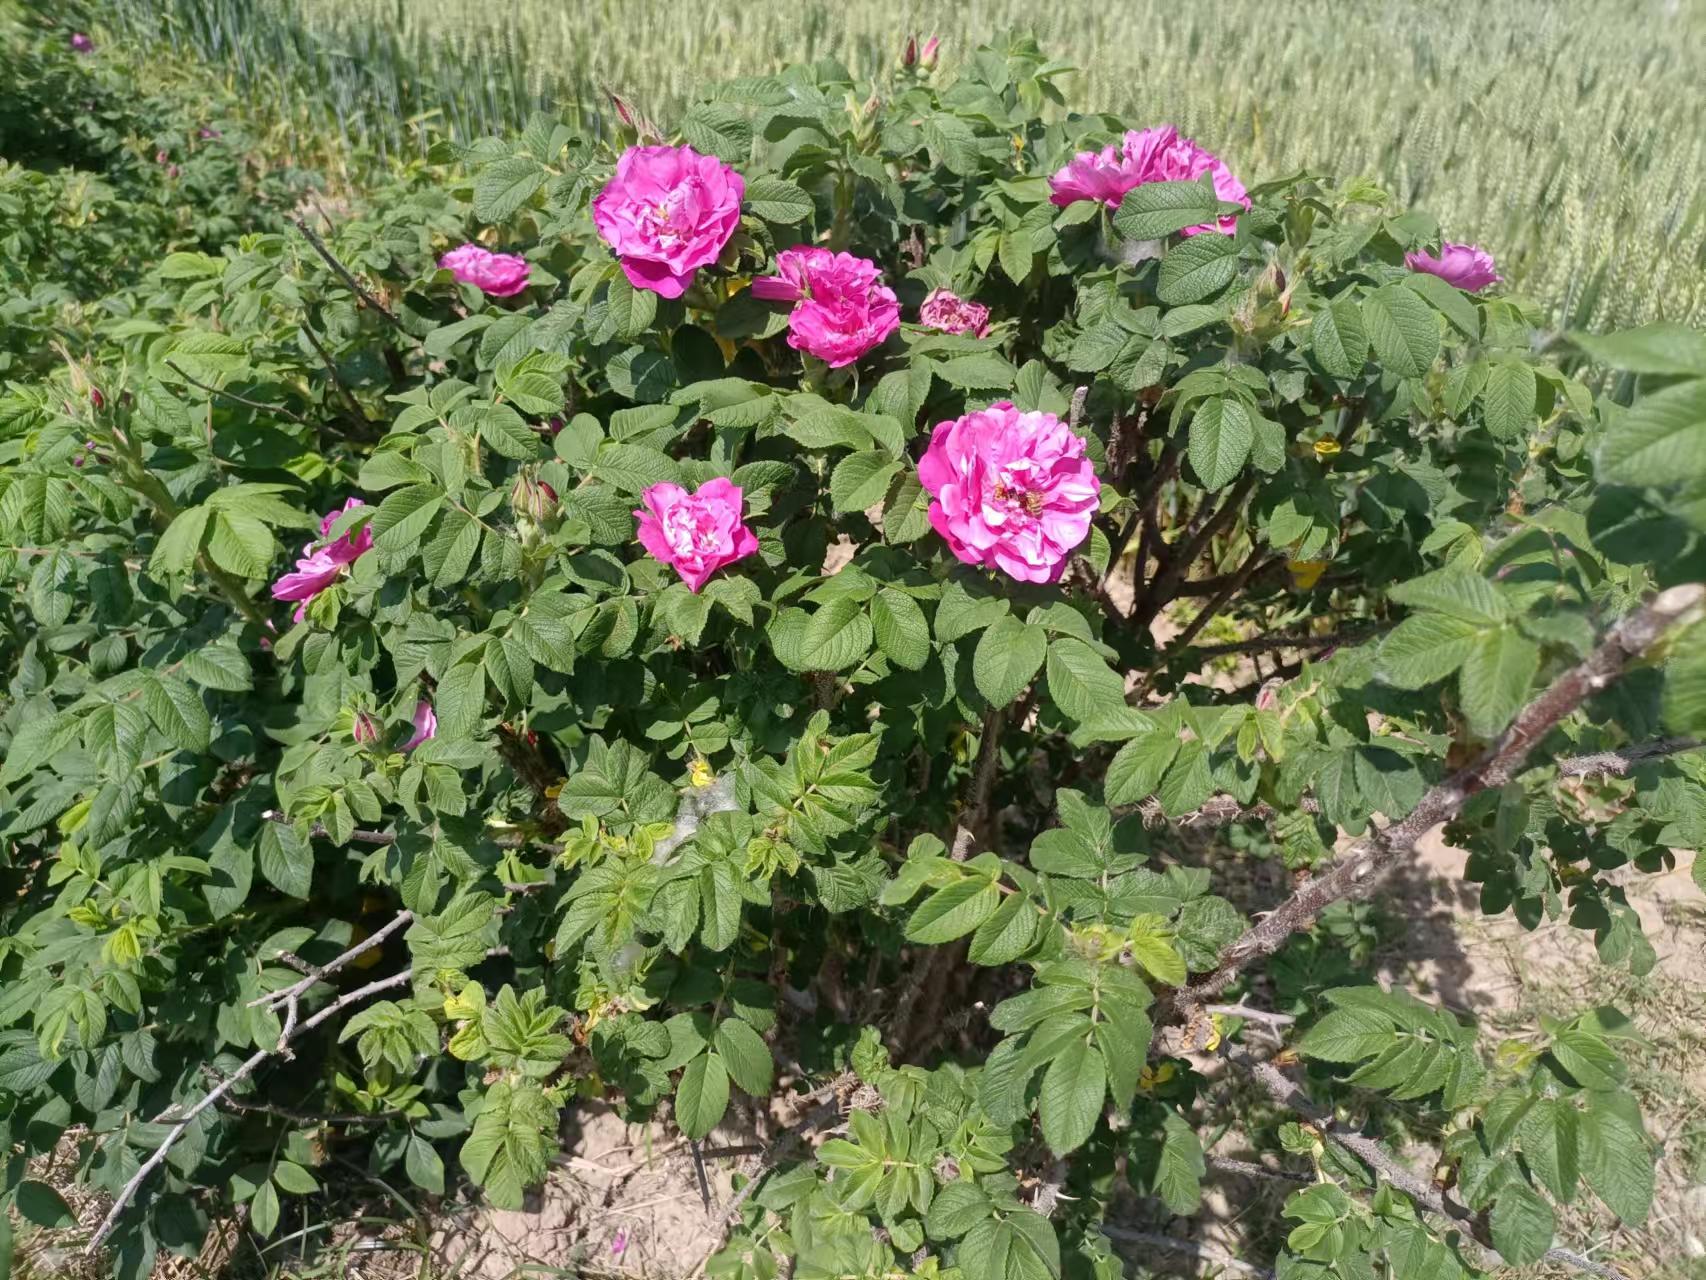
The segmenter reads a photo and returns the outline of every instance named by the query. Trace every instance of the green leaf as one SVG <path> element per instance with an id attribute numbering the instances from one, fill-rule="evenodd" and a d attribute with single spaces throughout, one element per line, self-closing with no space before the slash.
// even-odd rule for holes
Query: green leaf
<path id="1" fill-rule="evenodd" d="M 1310 348 L 1324 372 L 1335 378 L 1350 379 L 1360 374 L 1368 356 L 1369 343 L 1363 324 L 1360 309 L 1353 298 L 1342 297 L 1316 311 L 1310 333 Z"/>
<path id="2" fill-rule="evenodd" d="M 542 449 L 540 439 L 514 409 L 507 405 L 495 404 L 480 410 L 478 431 L 480 440 L 502 456 L 519 461 L 527 461 L 538 457 Z"/>
<path id="3" fill-rule="evenodd" d="M 1706 625 L 1695 624 L 1685 630 L 1670 643 L 1664 666 L 1663 720 L 1668 727 L 1678 733 L 1691 734 L 1706 730 Z M 1698 857 L 1695 864 L 1697 877 L 1706 863 L 1706 857 Z"/>
<path id="4" fill-rule="evenodd" d="M 1475 649 L 1485 630 L 1473 623 L 1439 613 L 1420 613 L 1406 619 L 1381 641 L 1377 654 L 1377 673 L 1383 682 L 1401 689 L 1420 689 L 1456 671 Z"/>
<path id="5" fill-rule="evenodd" d="M 1479 317 L 1474 302 L 1465 292 L 1438 276 L 1424 272 L 1414 272 L 1403 278 L 1402 283 L 1422 296 L 1435 309 L 1445 316 L 1450 324 L 1471 339 L 1477 339 L 1480 335 Z"/>
<path id="6" fill-rule="evenodd" d="M 921 608 L 913 598 L 891 587 L 884 587 L 871 601 L 871 616 L 876 642 L 881 651 L 895 664 L 909 670 L 921 670 L 928 659 L 930 650 L 928 623 Z"/>
<path id="7" fill-rule="evenodd" d="M 55 715 L 39 714 L 24 722 L 14 735 L 0 764 L 0 783 L 7 783 L 26 776 L 77 742 L 80 726 L 79 718 L 72 714 L 64 712 Z"/>
<path id="8" fill-rule="evenodd" d="M 1430 368 L 1439 354 L 1441 343 L 1439 324 L 1434 311 L 1415 292 L 1400 285 L 1391 285 L 1367 295 L 1362 302 L 1363 319 L 1370 343 L 1377 357 L 1390 371 L 1401 377 L 1419 378 Z"/>
<path id="9" fill-rule="evenodd" d="M 1104 708 L 1124 702 L 1124 683 L 1120 676 L 1110 669 L 1100 654 L 1081 641 L 1074 639 L 1056 639 L 1049 646 L 1047 660 L 1047 680 L 1050 697 L 1065 715 L 1080 722 L 1094 721 Z"/>
<path id="10" fill-rule="evenodd" d="M 1488 430 L 1498 439 L 1508 441 L 1520 438 L 1534 421 L 1537 386 L 1536 374 L 1531 366 L 1513 357 L 1505 357 L 1491 366 L 1482 395 L 1483 410 Z"/>
<path id="11" fill-rule="evenodd" d="M 1054 1058 L 1044 1076 L 1040 1087 L 1038 1112 L 1044 1139 L 1058 1157 L 1083 1145 L 1093 1131 L 1101 1112 L 1106 1089 L 1106 1071 L 1100 1051 L 1089 1044 L 1086 1038 L 1074 1038 Z"/>
<path id="12" fill-rule="evenodd" d="M 1168 1109 L 1163 1120 L 1162 1142 L 1153 1180 L 1153 1189 L 1172 1213 L 1188 1216 L 1197 1210 L 1201 1202 L 1201 1181 L 1206 1172 L 1206 1164 L 1197 1132 L 1176 1112 Z"/>
<path id="13" fill-rule="evenodd" d="M 208 554 L 219 567 L 244 578 L 261 578 L 266 576 L 278 546 L 271 532 L 263 522 L 251 516 L 232 511 L 218 511 L 215 516 L 207 546 Z"/>
<path id="14" fill-rule="evenodd" d="M 65 1201 L 53 1187 L 39 1180 L 25 1179 L 16 1186 L 15 1205 L 22 1218 L 37 1226 L 48 1229 L 62 1229 L 75 1225 L 76 1218 Z M 0 1258 L 0 1265 L 4 1265 L 10 1259 Z"/>
<path id="15" fill-rule="evenodd" d="M 1706 379 L 1674 385 L 1642 397 L 1625 413 L 1613 417 L 1606 430 L 1598 455 L 1599 480 L 1607 483 L 1661 486 L 1698 479 L 1706 469 Z"/>
<path id="16" fill-rule="evenodd" d="M 1042 628 L 1024 623 L 1011 614 L 999 619 L 982 633 L 974 652 L 973 677 L 978 691 L 996 708 L 1006 707 L 1014 701 L 1032 681 L 1048 654 L 1048 635 Z"/>
<path id="17" fill-rule="evenodd" d="M 269 1181 L 261 1184 L 251 1202 L 250 1215 L 250 1224 L 254 1231 L 263 1238 L 270 1236 L 277 1226 L 280 1208 L 277 1193 L 272 1183 Z"/>
<path id="18" fill-rule="evenodd" d="M 715 1053 L 705 1053 L 693 1059 L 684 1070 L 677 1089 L 675 1101 L 676 1121 L 682 1132 L 691 1139 L 698 1140 L 708 1135 L 724 1117 L 729 1101 L 730 1078 L 722 1059 Z"/>
<path id="19" fill-rule="evenodd" d="M 294 1194 L 311 1194 L 320 1190 L 320 1184 L 308 1171 L 299 1165 L 287 1160 L 278 1162 L 272 1172 L 273 1180 L 281 1190 Z"/>
<path id="20" fill-rule="evenodd" d="M 1492 1208 L 1489 1225 L 1494 1246 L 1509 1264 L 1523 1266 L 1537 1262 L 1550 1247 L 1557 1221 L 1551 1207 L 1524 1182 L 1508 1179 Z"/>
<path id="21" fill-rule="evenodd" d="M 946 1185 L 934 1196 L 926 1217 L 926 1229 L 932 1238 L 938 1240 L 953 1240 L 964 1236 L 975 1227 L 992 1216 L 993 1207 L 987 1194 L 967 1177 Z"/>
<path id="22" fill-rule="evenodd" d="M 1524 1157 L 1534 1175 L 1559 1201 L 1572 1200 L 1579 1175 L 1578 1142 L 1578 1113 L 1568 1100 L 1540 1098 L 1523 1116 L 1518 1126 L 1518 1135 Z"/>
<path id="23" fill-rule="evenodd" d="M 1231 397 L 1217 397 L 1204 402 L 1193 416 L 1189 431 L 1188 452 L 1192 467 L 1204 487 L 1212 491 L 1223 487 L 1234 479 L 1245 464 L 1255 440 L 1255 430 L 1248 411 L 1241 402 Z"/>
<path id="24" fill-rule="evenodd" d="M 850 453 L 838 463 L 831 476 L 830 489 L 835 511 L 839 514 L 864 511 L 882 500 L 891 480 L 901 469 L 902 463 L 884 451 L 873 450 Z"/>
<path id="25" fill-rule="evenodd" d="M 1104 781 L 1105 799 L 1110 806 L 1135 805 L 1156 792 L 1163 776 L 1178 754 L 1180 744 L 1176 734 L 1158 730 L 1138 736 L 1124 745 L 1109 764 Z"/>
<path id="26" fill-rule="evenodd" d="M 1199 233 L 1171 247 L 1163 257 L 1157 287 L 1157 296 L 1162 302 L 1173 305 L 1197 302 L 1225 288 L 1238 273 L 1238 248 L 1233 238 L 1217 233 Z"/>
<path id="27" fill-rule="evenodd" d="M 443 1195 L 445 1187 L 443 1162 L 432 1143 L 418 1133 L 411 1133 L 404 1154 L 405 1171 L 411 1182 L 431 1194 Z"/>
<path id="28" fill-rule="evenodd" d="M 1350 1007 L 1331 1010 L 1305 1034 L 1297 1045 L 1299 1053 L 1317 1060 L 1338 1063 L 1351 1063 L 1379 1054 L 1396 1042 L 1396 1031 L 1393 1022 L 1382 1014 L 1368 1008 Z"/>
<path id="29" fill-rule="evenodd" d="M 906 925 L 905 936 L 909 942 L 932 945 L 950 942 L 971 932 L 991 917 L 1000 904 L 1002 896 L 996 884 L 981 877 L 971 876 L 934 892 L 914 910 Z"/>
<path id="30" fill-rule="evenodd" d="M 1503 729 L 1524 702 L 1539 668 L 1540 652 L 1538 645 L 1514 626 L 1505 626 L 1482 634 L 1464 660 L 1459 679 L 1463 705 L 1471 726 L 1480 735 L 1489 736 Z"/>
<path id="31" fill-rule="evenodd" d="M 967 956 L 973 963 L 989 966 L 1005 964 L 1028 952 L 1035 943 L 1040 929 L 1041 916 L 1026 894 L 1016 893 L 1006 896 L 995 912 L 976 929 Z"/>
<path id="32" fill-rule="evenodd" d="M 1013 366 L 996 352 L 990 351 L 953 357 L 934 365 L 934 371 L 953 386 L 967 390 L 990 389 L 1008 389 L 1018 375 Z"/>
<path id="33" fill-rule="evenodd" d="M 310 893 L 314 860 L 311 845 L 288 824 L 265 821 L 261 826 L 258 842 L 257 862 L 262 875 L 283 893 L 299 899 L 307 899 Z"/>
<path id="34" fill-rule="evenodd" d="M 474 211 L 477 218 L 486 223 L 501 223 L 506 221 L 529 200 L 544 183 L 548 175 L 546 170 L 534 160 L 520 156 L 510 156 L 485 165 L 477 175 L 474 186 Z"/>
<path id="35" fill-rule="evenodd" d="M 1706 332 L 1671 322 L 1656 322 L 1628 330 L 1601 335 L 1573 332 L 1568 339 L 1596 362 L 1618 369 L 1639 373 L 1706 377 Z"/>
<path id="36" fill-rule="evenodd" d="M 238 649 L 222 644 L 216 644 L 194 650 L 184 656 L 183 671 L 187 677 L 206 688 L 236 692 L 249 690 L 254 686 L 249 660 Z"/>
<path id="37" fill-rule="evenodd" d="M 1218 202 L 1211 185 L 1197 180 L 1178 180 L 1145 183 L 1126 192 L 1114 216 L 1114 228 L 1124 239 L 1140 241 L 1156 240 L 1191 226 L 1212 223 L 1218 216 Z"/>
<path id="38" fill-rule="evenodd" d="M 1627 1224 L 1638 1225 L 1645 1220 L 1651 1207 L 1654 1187 L 1653 1163 L 1646 1138 L 1625 1117 L 1597 1100 L 1579 1118 L 1579 1153 L 1581 1172 L 1598 1197 Z"/>
<path id="39" fill-rule="evenodd" d="M 181 576 L 188 573 L 200 551 L 212 514 L 211 510 L 202 505 L 179 512 L 157 542 L 149 563 L 151 573 L 169 576 Z"/>
<path id="40" fill-rule="evenodd" d="M 444 492 L 432 484 L 409 486 L 395 491 L 386 497 L 376 510 L 369 527 L 373 531 L 375 548 L 388 554 L 414 550 L 445 500 Z"/>
<path id="41" fill-rule="evenodd" d="M 746 185 L 745 200 L 752 213 L 765 221 L 789 225 L 803 221 L 812 215 L 815 207 L 811 196 L 793 182 L 780 178 L 767 176 L 752 179 Z"/>
<path id="42" fill-rule="evenodd" d="M 199 695 L 180 679 L 150 671 L 145 674 L 143 686 L 143 702 L 150 718 L 165 736 L 184 750 L 199 752 L 207 749 L 211 734 L 211 721 Z"/>
<path id="43" fill-rule="evenodd" d="M 718 1024 L 713 1035 L 713 1043 L 724 1064 L 728 1074 L 743 1091 L 754 1097 L 765 1097 L 770 1089 L 772 1074 L 772 1057 L 762 1039 L 751 1025 L 739 1018 L 729 1018 Z"/>
<path id="44" fill-rule="evenodd" d="M 794 671 L 838 671 L 855 664 L 869 651 L 874 638 L 872 625 L 859 602 L 848 595 L 829 601 L 812 614 L 797 608 L 784 609 L 771 621 L 768 631 L 773 651 L 783 665 Z"/>

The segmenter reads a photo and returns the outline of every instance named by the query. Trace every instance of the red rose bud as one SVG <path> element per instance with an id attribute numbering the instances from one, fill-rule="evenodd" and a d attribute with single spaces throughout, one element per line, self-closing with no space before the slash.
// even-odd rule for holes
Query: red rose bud
<path id="1" fill-rule="evenodd" d="M 517 478 L 511 492 L 511 504 L 518 515 L 525 516 L 536 522 L 543 522 L 556 511 L 559 498 L 551 485 L 524 473 Z"/>
<path id="2" fill-rule="evenodd" d="M 918 48 L 915 36 L 909 36 L 904 48 L 902 61 L 903 67 L 910 68 L 917 64 L 918 58 Z"/>
<path id="3" fill-rule="evenodd" d="M 92 406 L 96 411 L 104 410 L 105 402 L 103 394 L 98 387 L 91 386 L 89 390 L 89 399 Z"/>
<path id="4" fill-rule="evenodd" d="M 619 119 L 624 126 L 631 128 L 637 128 L 636 118 L 627 103 L 616 93 L 610 91 L 609 96 L 614 109 Z"/>

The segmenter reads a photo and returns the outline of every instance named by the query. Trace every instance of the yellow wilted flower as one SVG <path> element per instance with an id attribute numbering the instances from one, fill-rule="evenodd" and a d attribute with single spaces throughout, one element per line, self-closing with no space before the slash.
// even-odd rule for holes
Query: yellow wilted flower
<path id="1" fill-rule="evenodd" d="M 1157 1067 L 1146 1065 L 1141 1069 L 1139 1081 L 1139 1090 L 1147 1094 L 1152 1093 L 1154 1089 L 1172 1080 L 1176 1074 L 1176 1067 L 1170 1062 L 1166 1062 Z"/>
<path id="2" fill-rule="evenodd" d="M 1313 449 L 1318 461 L 1324 464 L 1328 463 L 1342 451 L 1342 447 L 1337 440 L 1327 436 L 1313 443 Z"/>
<path id="3" fill-rule="evenodd" d="M 715 780 L 715 774 L 708 762 L 702 757 L 696 755 L 690 763 L 688 772 L 690 784 L 696 788 L 704 788 L 710 786 Z"/>
<path id="4" fill-rule="evenodd" d="M 1313 589 L 1322 576 L 1327 564 L 1325 560 L 1287 560 L 1287 568 L 1297 589 L 1306 590 Z"/>

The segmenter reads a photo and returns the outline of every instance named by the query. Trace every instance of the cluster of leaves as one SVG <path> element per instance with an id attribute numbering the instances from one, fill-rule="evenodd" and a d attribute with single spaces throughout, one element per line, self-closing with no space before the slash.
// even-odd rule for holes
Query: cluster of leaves
<path id="1" fill-rule="evenodd" d="M 171 1144 L 112 1239 L 119 1274 L 146 1275 L 158 1248 L 194 1249 L 223 1195 L 269 1233 L 283 1196 L 316 1193 L 313 1111 L 356 1114 L 371 1170 L 446 1195 L 463 1179 L 506 1206 L 545 1175 L 562 1108 L 595 1095 L 703 1138 L 744 1095 L 855 1074 L 847 1130 L 769 1172 L 714 1265 L 720 1274 L 1040 1276 L 1120 1274 L 1100 1224 L 1133 1194 L 1189 1214 L 1205 1177 L 1196 1076 L 1178 1055 L 1179 993 L 1249 925 L 1172 824 L 1217 802 L 1270 815 L 1275 850 L 1302 872 L 1379 815 L 1396 820 L 1655 585 L 1698 580 L 1699 344 L 1672 330 L 1629 335 L 1588 352 L 1666 385 L 1624 407 L 1532 354 L 1533 314 L 1518 299 L 1471 296 L 1402 264 L 1439 229 L 1373 187 L 1304 173 L 1258 187 L 1234 234 L 1176 234 L 1223 212 L 1206 183 L 1142 186 L 1118 208 L 1051 205 L 1046 172 L 1123 123 L 1064 111 L 1057 65 L 1017 34 L 975 52 L 949 85 L 907 67 L 866 86 L 827 62 L 716 87 L 678 122 L 678 137 L 740 168 L 748 197 L 730 251 L 676 301 L 634 289 L 593 233 L 586 207 L 615 158 L 543 114 L 518 138 L 436 149 L 434 166 L 371 191 L 310 238 L 254 205 L 230 232 L 138 225 L 124 251 L 147 275 L 117 280 L 67 360 L 8 382 L 0 403 L 4 701 L 0 701 L 0 1138 L 34 1153 L 80 1123 L 89 1181 L 118 1195 L 152 1150 Z M 1306 1057 L 1359 1067 L 1350 1083 L 1458 1117 L 1445 1157 L 1507 1258 L 1537 1258 L 1580 1179 L 1627 1221 L 1644 1216 L 1652 1170 L 1604 1011 L 1487 1063 L 1472 1029 L 1410 998 L 1342 989 L 1298 1044 Z M 1627 776 L 1561 777 L 1548 760 L 1697 728 L 1706 714 L 1699 638 L 1684 634 L 1668 673 L 1651 666 L 1593 695 L 1513 782 L 1474 798 L 1455 825 L 1488 910 L 1594 929 L 1603 959 L 1642 971 L 1653 956 L 1610 871 L 1658 868 L 1706 836 L 1706 776 L 1695 758 L 1654 752 Z M 915 463 L 932 424 L 1003 398 L 1072 420 L 1104 481 L 1094 529 L 1060 585 L 1023 585 L 957 564 L 930 528 Z M 908 315 L 938 285 L 993 308 L 987 336 L 951 336 L 912 324 L 851 370 L 805 365 L 749 282 L 783 246 L 850 247 L 880 263 Z M 1473 1267 L 1406 1198 L 1294 1133 L 1321 1180 L 1292 1199 L 1288 1274 L 1368 1275 L 1376 1257 Z M 635 545 L 632 508 L 650 484 L 738 483 L 760 550 L 693 593 Z M 1316 660 L 1204 681 L 1197 624 L 1162 648 L 1152 623 L 1194 597 L 1243 636 L 1325 624 L 1377 637 Z M 294 622 L 265 590 L 330 509 L 332 537 L 367 529 L 374 544 Z M 530 261 L 530 292 L 492 301 L 434 268 L 442 250 L 475 234 Z M 234 1092 L 284 1109 L 206 1108 L 173 1140 L 173 1116 L 285 1035 L 295 1064 L 246 1073 Z M 297 1015 L 349 999 L 344 1021 L 297 1036 Z M 405 752 L 413 708 L 435 707 L 437 736 Z M 41 254 L 18 259 L 38 293 L 58 268 Z M 28 1214 L 43 1195 L 11 1172 L 4 1190 Z"/>

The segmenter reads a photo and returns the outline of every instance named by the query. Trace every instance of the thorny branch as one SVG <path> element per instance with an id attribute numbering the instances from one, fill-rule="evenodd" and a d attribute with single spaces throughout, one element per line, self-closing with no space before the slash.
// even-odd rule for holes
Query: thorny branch
<path id="1" fill-rule="evenodd" d="M 410 337 L 396 316 L 370 291 L 364 287 L 330 250 L 317 233 L 312 230 L 302 218 L 294 217 L 293 223 L 322 259 L 365 304 L 376 312 L 401 333 Z"/>
<path id="2" fill-rule="evenodd" d="M 87 1246 L 87 1253 L 95 1253 L 114 1229 L 120 1216 L 136 1195 L 148 1175 L 164 1161 L 171 1148 L 199 1115 L 218 1102 L 278 1050 L 261 1048 L 243 1062 L 235 1072 L 196 1102 L 180 1117 L 155 1150 L 124 1185 Z M 381 991 L 404 985 L 410 981 L 412 970 L 407 969 L 347 993 L 293 1028 L 293 1035 L 300 1035 L 324 1023 L 347 1007 Z M 346 961 L 353 950 L 323 969 L 327 971 Z M 170 1119 L 173 1108 L 158 1119 L 157 1123 Z M 367 939 L 358 949 L 365 950 Z"/>
<path id="3" fill-rule="evenodd" d="M 1631 661 L 1641 656 L 1684 617 L 1696 613 L 1706 599 L 1706 587 L 1694 584 L 1670 588 L 1623 618 L 1584 662 L 1562 674 L 1518 714 L 1508 729 L 1480 759 L 1429 790 L 1407 817 L 1359 841 L 1322 873 L 1315 876 L 1222 952 L 1218 968 L 1177 993 L 1174 1006 L 1181 1011 L 1200 1005 L 1225 989 L 1247 965 L 1277 950 L 1291 934 L 1307 927 L 1324 908 L 1339 900 L 1365 894 L 1410 853 L 1424 834 L 1455 817 L 1473 794 L 1505 785 L 1524 768 L 1530 750 L 1554 727 L 1591 695 L 1609 686 Z"/>

